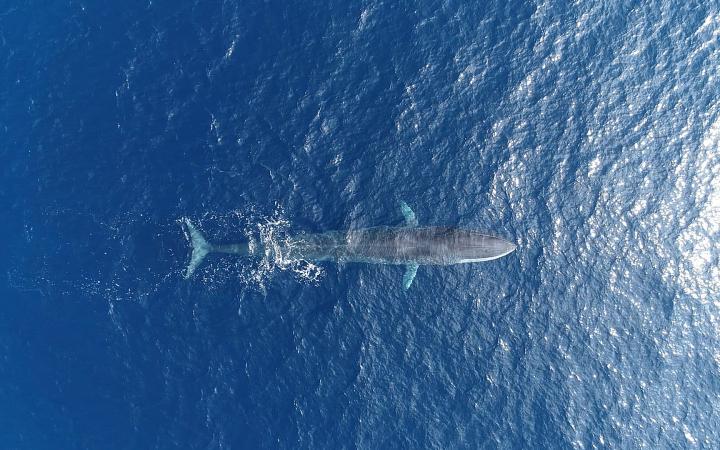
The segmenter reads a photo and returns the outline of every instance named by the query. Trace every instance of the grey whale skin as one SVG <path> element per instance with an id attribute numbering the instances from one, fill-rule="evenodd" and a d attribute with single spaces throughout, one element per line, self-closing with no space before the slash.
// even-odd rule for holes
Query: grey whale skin
<path id="1" fill-rule="evenodd" d="M 449 227 L 419 227 L 414 213 L 406 203 L 401 202 L 401 210 L 405 218 L 405 227 L 377 227 L 362 229 L 297 235 L 287 239 L 281 251 L 285 258 L 312 261 L 325 261 L 404 265 L 406 270 L 403 280 L 403 288 L 408 289 L 414 279 L 419 265 L 449 265 L 494 260 L 512 252 L 517 248 L 514 244 L 503 239 L 475 231 Z M 253 248 L 247 243 L 224 245 L 209 244 L 202 235 L 189 220 L 185 219 L 193 249 L 190 263 L 185 272 L 185 278 L 189 278 L 208 253 L 225 253 L 249 256 L 265 253 L 262 248 Z"/>

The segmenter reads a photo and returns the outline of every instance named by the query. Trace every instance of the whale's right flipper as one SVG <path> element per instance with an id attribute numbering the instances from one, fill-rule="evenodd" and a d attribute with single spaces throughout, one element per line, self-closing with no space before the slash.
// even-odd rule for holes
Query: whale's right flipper
<path id="1" fill-rule="evenodd" d="M 184 276 L 186 279 L 189 278 L 209 253 L 213 251 L 212 245 L 208 243 L 204 237 L 188 219 L 183 219 L 188 230 L 191 239 L 192 251 L 191 259 L 186 269 Z"/>
<path id="2" fill-rule="evenodd" d="M 405 219 L 405 225 L 408 227 L 414 227 L 418 226 L 418 222 L 415 214 L 413 210 L 408 206 L 406 202 L 400 200 L 400 205 L 401 211 Z"/>
<path id="3" fill-rule="evenodd" d="M 416 275 L 418 268 L 418 264 L 409 264 L 406 266 L 406 270 L 403 277 L 403 286 L 404 290 L 408 290 L 410 287 Z"/>

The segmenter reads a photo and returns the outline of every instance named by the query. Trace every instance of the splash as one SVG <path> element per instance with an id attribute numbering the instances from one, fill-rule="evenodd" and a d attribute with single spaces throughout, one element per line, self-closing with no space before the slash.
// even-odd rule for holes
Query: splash
<path id="1" fill-rule="evenodd" d="M 324 274 L 323 268 L 309 261 L 289 257 L 293 244 L 289 233 L 290 223 L 285 216 L 283 209 L 277 204 L 276 209 L 272 215 L 251 226 L 245 231 L 251 243 L 251 251 L 262 251 L 262 256 L 256 266 L 251 269 L 248 280 L 259 287 L 264 288 L 267 281 L 277 272 L 291 272 L 299 281 L 317 284 Z"/>

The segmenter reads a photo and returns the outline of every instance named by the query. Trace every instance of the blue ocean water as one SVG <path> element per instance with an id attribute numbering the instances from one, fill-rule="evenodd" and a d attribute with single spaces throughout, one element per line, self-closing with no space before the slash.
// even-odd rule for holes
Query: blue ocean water
<path id="1" fill-rule="evenodd" d="M 383 1 L 316 2 L 246 1 L 186 2 L 155 0 L 116 2 L 0 1 L 0 201 L 3 209 L 0 299 L 0 447 L 7 448 L 716 448 L 720 445 L 720 250 L 720 7 L 714 2 Z M 422 225 L 454 225 L 493 232 L 519 244 L 516 253 L 493 262 L 449 267 L 421 267 L 410 291 L 402 291 L 400 267 L 211 257 L 191 280 L 181 278 L 190 250 L 179 221 L 189 217 L 215 242 L 257 239 L 278 242 L 290 234 L 401 223 L 400 198 L 412 205 Z"/>

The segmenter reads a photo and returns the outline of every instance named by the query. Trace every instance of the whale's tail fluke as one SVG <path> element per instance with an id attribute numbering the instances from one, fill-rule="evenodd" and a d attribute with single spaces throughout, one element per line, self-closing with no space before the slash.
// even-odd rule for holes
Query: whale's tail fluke
<path id="1" fill-rule="evenodd" d="M 191 259 L 186 269 L 184 276 L 186 279 L 189 278 L 209 253 L 213 251 L 213 247 L 188 219 L 184 219 L 184 221 L 190 236 L 192 248 L 192 252 Z"/>

